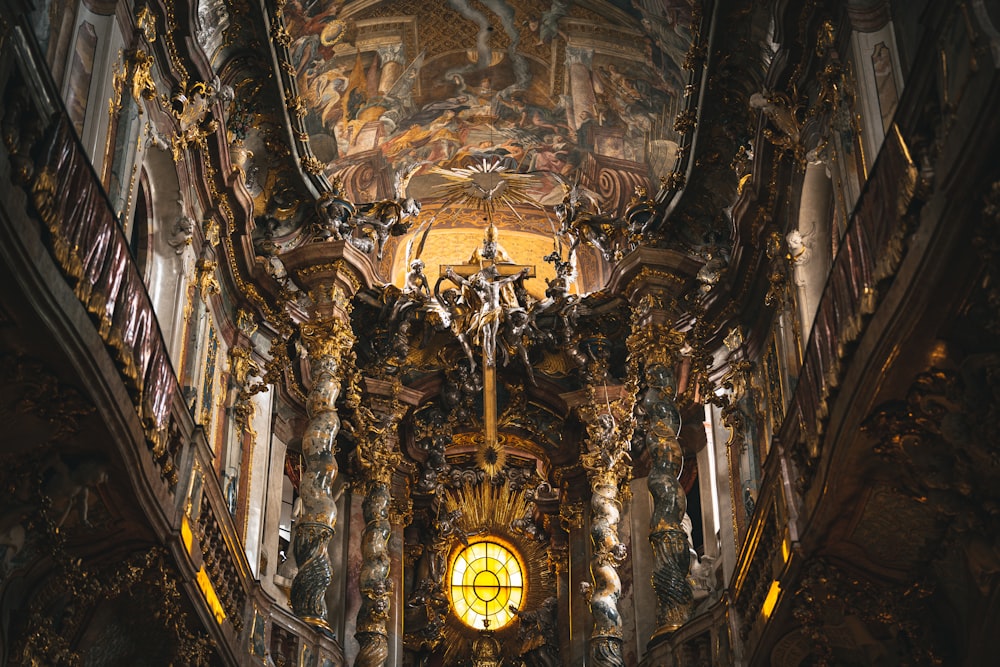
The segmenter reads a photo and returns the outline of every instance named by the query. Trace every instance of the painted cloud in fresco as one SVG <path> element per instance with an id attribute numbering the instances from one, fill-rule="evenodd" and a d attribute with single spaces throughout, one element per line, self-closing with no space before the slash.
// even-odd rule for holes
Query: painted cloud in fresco
<path id="1" fill-rule="evenodd" d="M 306 123 L 313 152 L 325 165 L 328 176 L 339 175 L 356 198 L 391 196 L 391 174 L 416 164 L 418 175 L 436 167 L 462 167 L 484 158 L 505 162 L 513 172 L 553 172 L 567 179 L 587 182 L 609 201 L 622 202 L 637 185 L 648 185 L 672 169 L 677 151 L 672 122 L 681 106 L 685 72 L 680 67 L 690 43 L 690 11 L 686 2 L 608 2 L 601 13 L 565 0 L 476 0 L 401 0 L 375 4 L 352 16 L 341 15 L 336 3 L 290 1 L 285 8 L 287 26 L 294 39 L 290 51 L 300 95 L 308 108 Z M 411 182 L 420 188 L 420 176 Z"/>

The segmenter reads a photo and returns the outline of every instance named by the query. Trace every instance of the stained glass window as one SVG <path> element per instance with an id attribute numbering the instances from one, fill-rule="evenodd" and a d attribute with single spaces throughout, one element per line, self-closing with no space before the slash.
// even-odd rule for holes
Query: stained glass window
<path id="1" fill-rule="evenodd" d="M 490 630 L 497 630 L 507 625 L 515 615 L 508 607 L 520 609 L 525 590 L 523 570 L 520 560 L 509 548 L 494 541 L 479 541 L 471 544 L 460 552 L 453 562 L 450 577 L 450 588 L 452 604 L 456 615 L 466 624 L 477 629 L 484 629 L 484 620 L 488 620 Z"/>

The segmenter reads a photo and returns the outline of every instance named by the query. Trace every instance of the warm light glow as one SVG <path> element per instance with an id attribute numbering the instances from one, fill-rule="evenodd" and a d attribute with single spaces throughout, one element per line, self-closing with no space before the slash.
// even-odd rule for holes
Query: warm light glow
<path id="1" fill-rule="evenodd" d="M 762 613 L 765 618 L 769 618 L 775 607 L 781 591 L 779 581 L 775 580 L 772 583 L 762 606 Z"/>
<path id="2" fill-rule="evenodd" d="M 450 577 L 450 593 L 455 614 L 466 624 L 477 629 L 484 629 L 483 621 L 488 619 L 490 630 L 497 630 L 505 626 L 513 619 L 514 615 L 509 606 L 520 609 L 524 594 L 523 569 L 520 560 L 509 548 L 494 541 L 479 541 L 471 544 L 460 552 L 453 562 Z"/>
<path id="3" fill-rule="evenodd" d="M 193 535 L 188 520 L 187 515 L 182 516 L 181 531 L 181 538 L 186 550 L 191 554 L 193 543 Z"/>
<path id="4" fill-rule="evenodd" d="M 704 407 L 706 440 L 708 456 L 709 479 L 711 492 L 712 528 L 714 534 L 718 535 L 721 525 L 721 513 L 719 505 L 719 495 L 716 464 L 717 453 L 716 449 L 713 413 L 713 406 L 707 402 Z M 713 544 L 713 551 L 710 555 L 716 555 L 716 549 Z"/>
<path id="5" fill-rule="evenodd" d="M 204 596 L 217 622 L 221 625 L 226 617 L 223 607 L 203 565 L 196 574 L 196 581 Z"/>

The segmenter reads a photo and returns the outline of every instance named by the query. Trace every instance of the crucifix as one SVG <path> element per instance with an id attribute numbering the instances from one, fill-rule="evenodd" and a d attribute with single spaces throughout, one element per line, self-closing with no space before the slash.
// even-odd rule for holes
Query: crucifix
<path id="1" fill-rule="evenodd" d="M 467 291 L 474 293 L 480 302 L 479 311 L 471 314 L 466 326 L 465 336 L 472 335 L 482 348 L 484 431 L 483 451 L 495 450 L 498 444 L 497 424 L 496 343 L 499 328 L 511 308 L 516 307 L 516 298 L 504 300 L 504 288 L 519 280 L 534 277 L 535 271 L 534 266 L 518 265 L 511 262 L 497 262 L 498 248 L 496 238 L 497 230 L 490 219 L 482 247 L 477 248 L 469 262 L 461 265 L 442 265 L 440 269 L 442 278 L 447 278 Z"/>

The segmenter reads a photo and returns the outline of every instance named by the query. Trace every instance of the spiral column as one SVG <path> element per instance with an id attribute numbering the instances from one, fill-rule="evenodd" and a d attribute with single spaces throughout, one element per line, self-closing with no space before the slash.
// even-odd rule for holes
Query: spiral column
<path id="1" fill-rule="evenodd" d="M 389 517 L 390 494 L 388 482 L 373 480 L 368 483 L 362 506 L 364 519 L 366 523 L 361 542 L 363 559 L 359 579 L 359 586 L 361 593 L 361 604 L 358 614 L 355 636 L 359 643 L 359 652 L 354 663 L 356 667 L 381 667 L 385 665 L 389 655 L 387 621 L 388 623 L 391 587 L 389 577 L 390 561 L 388 543 L 391 532 Z"/>
<path id="2" fill-rule="evenodd" d="M 677 437 L 681 426 L 681 419 L 675 400 L 678 391 L 677 370 L 685 368 L 680 351 L 685 348 L 685 337 L 666 324 L 648 320 L 636 326 L 629 342 L 631 355 L 644 366 L 644 387 L 637 402 L 638 424 L 649 459 L 648 490 L 652 498 L 649 539 L 653 554 L 651 582 L 657 601 L 657 627 L 652 638 L 676 631 L 690 618 L 694 594 L 688 579 L 690 564 L 690 549 L 683 521 L 687 507 L 687 499 L 679 479 L 683 464 L 683 452 Z"/>
<path id="3" fill-rule="evenodd" d="M 334 574 L 327 548 L 338 520 L 334 484 L 339 472 L 337 457 L 337 437 L 341 426 L 337 406 L 355 339 L 350 323 L 351 299 L 358 290 L 376 283 L 375 271 L 368 258 L 343 241 L 303 244 L 279 256 L 288 274 L 308 296 L 311 307 L 308 320 L 299 324 L 302 343 L 309 355 L 306 408 L 309 419 L 302 440 L 303 468 L 299 491 L 303 511 L 297 523 L 293 548 L 299 569 L 292 583 L 290 598 L 294 613 L 308 623 L 325 632 L 332 634 L 325 597 Z M 294 319 L 297 309 L 289 309 Z"/>
<path id="4" fill-rule="evenodd" d="M 618 536 L 621 507 L 619 498 L 621 485 L 630 479 L 631 469 L 629 453 L 632 428 L 631 414 L 635 395 L 625 387 L 618 385 L 613 387 L 601 386 L 599 398 L 594 386 L 587 389 L 590 397 L 588 405 L 578 410 L 587 426 L 586 453 L 582 454 L 581 460 L 591 485 L 590 531 L 592 542 L 590 604 L 594 624 L 589 643 L 590 664 L 596 667 L 625 667 L 622 652 L 622 621 L 618 606 L 622 590 L 618 568 L 627 558 L 627 549 Z"/>
<path id="5" fill-rule="evenodd" d="M 302 504 L 302 513 L 297 524 L 293 549 L 299 568 L 291 588 L 291 602 L 294 613 L 307 622 L 330 632 L 325 596 L 333 576 L 328 546 L 336 525 L 337 511 L 333 488 L 339 470 L 336 458 L 336 438 L 341 426 L 335 405 L 340 393 L 340 367 L 343 353 L 354 340 L 349 327 L 338 319 L 316 319 L 301 327 L 302 337 L 310 354 L 313 385 L 307 397 L 307 411 L 309 419 L 302 441 L 303 469 L 299 491 Z"/>
<path id="6" fill-rule="evenodd" d="M 385 667 L 389 656 L 389 616 L 393 584 L 390 575 L 391 558 L 388 545 L 392 530 L 390 519 L 391 503 L 391 478 L 401 458 L 398 443 L 398 424 L 407 407 L 395 400 L 374 399 L 369 396 L 364 405 L 356 405 L 356 414 L 364 433 L 357 450 L 357 461 L 364 498 L 362 506 L 365 526 L 361 541 L 362 561 L 359 577 L 361 604 L 358 612 L 355 636 L 359 644 L 359 652 L 354 663 L 355 667 Z M 397 379 L 395 386 L 397 392 L 400 386 Z M 373 411 L 368 405 L 375 405 Z"/>
<path id="7" fill-rule="evenodd" d="M 655 639 L 678 630 L 691 616 L 693 595 L 689 581 L 690 553 L 687 534 L 683 528 L 687 499 L 679 480 L 683 462 L 683 453 L 678 438 L 681 422 L 676 400 L 681 396 L 694 402 L 709 384 L 706 371 L 710 360 L 703 352 L 707 326 L 702 323 L 704 297 L 710 293 L 701 278 L 704 262 L 674 250 L 640 247 L 630 255 L 620 275 L 612 276 L 608 288 L 619 286 L 624 290 L 632 308 L 631 332 L 627 341 L 629 374 L 636 382 L 636 425 L 649 465 L 647 485 L 652 501 L 649 539 L 653 553 L 651 584 L 657 600 L 657 628 L 651 637 Z"/>
<path id="8" fill-rule="evenodd" d="M 686 533 L 682 525 L 687 503 L 686 496 L 679 480 L 684 457 L 677 436 L 681 420 L 673 400 L 674 391 L 673 374 L 665 365 L 655 363 L 647 367 L 646 376 L 647 388 L 642 397 L 641 407 L 647 418 L 645 442 L 650 458 L 650 471 L 647 479 L 648 489 L 653 501 L 649 539 L 654 554 L 654 564 L 651 580 L 657 599 L 657 630 L 654 636 L 677 630 L 688 620 L 693 599 L 693 593 L 687 578 L 690 565 L 690 551 Z"/>

